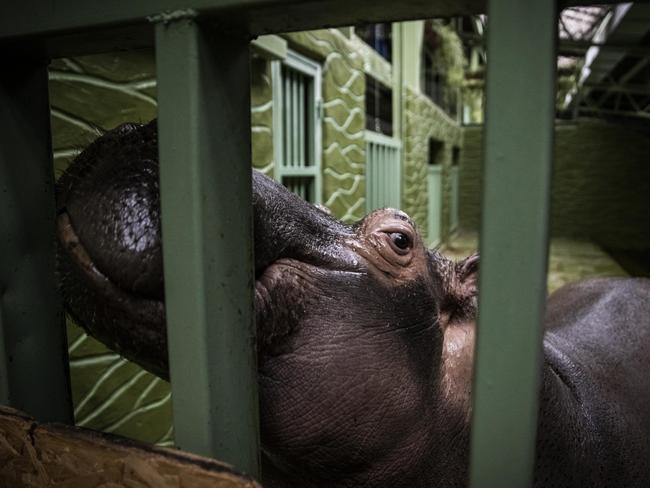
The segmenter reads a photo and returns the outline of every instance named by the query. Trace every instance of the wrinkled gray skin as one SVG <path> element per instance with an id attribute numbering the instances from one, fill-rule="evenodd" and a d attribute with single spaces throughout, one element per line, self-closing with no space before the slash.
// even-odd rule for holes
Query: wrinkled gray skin
<path id="1" fill-rule="evenodd" d="M 375 211 L 353 226 L 344 225 L 255 171 L 253 175 L 256 270 L 256 298 L 264 485 L 271 487 L 442 487 L 466 486 L 472 357 L 475 323 L 477 256 L 453 264 L 434 250 L 427 250 L 407 214 L 391 209 Z M 650 284 L 641 280 L 595 280 L 567 287 L 554 294 L 548 302 L 535 478 L 537 487 L 647 487 L 650 480 Z M 105 135 L 86 149 L 58 184 L 59 272 L 68 310 L 90 333 L 159 376 L 168 378 L 167 368 L 159 210 L 156 127 L 127 124 Z"/>

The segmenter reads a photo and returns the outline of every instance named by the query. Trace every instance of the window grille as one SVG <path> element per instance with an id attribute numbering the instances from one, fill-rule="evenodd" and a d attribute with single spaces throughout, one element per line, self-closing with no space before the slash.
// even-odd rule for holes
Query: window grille
<path id="1" fill-rule="evenodd" d="M 321 69 L 320 65 L 290 50 L 284 60 L 275 62 L 273 66 L 274 134 L 275 177 L 291 191 L 312 203 L 322 203 L 321 148 L 321 124 L 320 111 L 321 89 Z"/>
<path id="2" fill-rule="evenodd" d="M 376 132 L 389 136 L 393 136 L 393 93 L 392 89 L 384 85 L 378 80 L 370 76 L 366 76 L 366 90 L 365 94 L 366 104 L 366 130 Z"/>
<path id="3" fill-rule="evenodd" d="M 359 25 L 355 27 L 355 32 L 364 42 L 370 46 L 389 62 L 392 61 L 392 23 L 376 23 L 372 24 Z"/>
<path id="4" fill-rule="evenodd" d="M 370 211 L 380 208 L 386 207 L 401 208 L 401 141 L 374 132 L 366 131 L 365 135 L 366 143 L 366 188 L 367 210 Z"/>

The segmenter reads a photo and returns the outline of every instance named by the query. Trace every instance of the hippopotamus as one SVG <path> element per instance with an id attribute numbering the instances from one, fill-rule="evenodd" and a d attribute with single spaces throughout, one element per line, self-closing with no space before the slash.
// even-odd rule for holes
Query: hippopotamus
<path id="1" fill-rule="evenodd" d="M 467 485 L 474 339 L 476 332 L 478 255 L 454 262 L 426 247 L 411 217 L 391 207 L 373 211 L 354 225 L 346 225 L 253 170 L 255 291 L 263 482 L 266 487 L 461 487 Z M 570 285 L 549 296 L 546 308 L 534 481 L 535 487 L 648 487 L 650 475 L 650 280 L 630 279 L 595 279 Z M 157 132 L 155 121 L 147 124 L 125 124 L 103 135 L 82 152 L 59 181 L 57 189 L 58 271 L 67 310 L 89 333 L 161 378 L 168 378 L 159 200 Z"/>

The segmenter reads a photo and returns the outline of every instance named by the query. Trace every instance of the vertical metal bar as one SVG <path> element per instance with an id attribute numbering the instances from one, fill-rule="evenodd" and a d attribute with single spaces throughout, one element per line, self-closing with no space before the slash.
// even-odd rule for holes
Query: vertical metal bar
<path id="1" fill-rule="evenodd" d="M 298 87 L 299 79 L 299 75 L 296 71 L 292 71 L 292 133 L 291 135 L 293 156 L 292 161 L 292 166 L 299 166 L 299 139 L 300 135 L 299 118 Z"/>
<path id="2" fill-rule="evenodd" d="M 46 59 L 19 58 L 3 52 L 3 72 L 0 78 L 0 233 L 0 345 L 4 346 L 0 354 L 0 403 L 9 404 L 43 421 L 73 422 L 67 364 L 67 353 L 63 312 L 56 288 L 54 239 L 55 231 L 54 181 L 52 160 Z"/>
<path id="3" fill-rule="evenodd" d="M 392 161 L 391 162 L 393 169 L 391 172 L 392 176 L 391 186 L 393 187 L 393 207 L 399 208 L 400 204 L 399 199 L 399 167 L 398 152 L 396 148 L 391 148 L 391 153 L 390 151 Z"/>
<path id="4" fill-rule="evenodd" d="M 397 161 L 397 149 L 391 146 L 390 151 L 390 183 L 391 193 L 393 201 L 393 207 L 399 208 L 399 200 L 398 196 L 399 186 L 399 175 L 398 171 L 399 167 L 399 163 Z"/>
<path id="5" fill-rule="evenodd" d="M 379 162 L 379 156 L 377 144 L 373 143 L 372 145 L 373 149 L 372 151 L 373 155 L 373 164 L 376 171 L 376 176 L 373 182 L 373 192 L 374 202 L 375 208 L 379 207 L 381 203 L 379 193 L 379 186 L 381 179 L 381 168 Z"/>
<path id="6" fill-rule="evenodd" d="M 283 166 L 287 167 L 292 165 L 292 157 L 291 134 L 292 129 L 291 120 L 291 116 L 292 112 L 291 107 L 292 100 L 291 95 L 291 86 L 290 82 L 291 76 L 291 72 L 287 67 L 282 70 L 284 77 L 283 109 L 284 129 L 284 157 Z"/>
<path id="7" fill-rule="evenodd" d="M 374 164 L 377 169 L 377 177 L 374 183 L 374 197 L 376 209 L 382 206 L 380 190 L 380 186 L 383 175 L 382 172 L 383 170 L 380 164 L 379 155 L 379 149 L 377 144 L 373 143 L 374 150 L 373 151 L 373 160 Z"/>
<path id="8" fill-rule="evenodd" d="M 387 158 L 387 150 L 386 146 L 382 144 L 381 146 L 381 156 L 384 176 L 383 181 L 383 187 L 382 192 L 383 194 L 384 206 L 390 206 L 391 203 L 389 199 L 390 198 L 389 191 L 389 177 L 390 173 L 389 168 L 389 162 Z"/>
<path id="9" fill-rule="evenodd" d="M 380 147 L 381 149 L 381 164 L 383 168 L 384 177 L 382 183 L 382 198 L 384 201 L 384 208 L 390 205 L 389 197 L 388 192 L 388 178 L 389 174 L 388 167 L 388 161 L 386 157 L 386 147 L 383 143 Z"/>
<path id="10" fill-rule="evenodd" d="M 293 166 L 293 147 L 292 143 L 293 131 L 293 108 L 292 85 L 292 71 L 287 68 L 285 72 L 286 82 L 286 92 L 285 105 L 287 125 L 287 129 L 285 134 L 286 138 L 287 150 L 288 157 L 287 158 L 287 166 Z"/>
<path id="11" fill-rule="evenodd" d="M 377 162 L 377 147 L 374 143 L 370 143 L 370 153 L 371 163 L 373 168 L 374 176 L 372 180 L 372 208 L 374 211 L 377 207 L 377 181 L 381 176 L 381 168 L 378 167 Z"/>
<path id="12" fill-rule="evenodd" d="M 307 131 L 304 97 L 305 93 L 305 81 L 306 77 L 300 76 L 298 80 L 298 113 L 299 117 L 298 121 L 299 131 L 298 137 L 299 137 L 298 149 L 299 155 L 298 161 L 300 167 L 307 167 L 305 155 L 305 141 L 308 136 Z"/>
<path id="13" fill-rule="evenodd" d="M 374 201 L 373 197 L 374 189 L 375 172 L 373 156 L 373 146 L 371 142 L 366 142 L 366 158 L 368 171 L 367 178 L 367 196 L 368 200 L 367 205 L 367 210 L 369 211 L 374 210 Z"/>
<path id="14" fill-rule="evenodd" d="M 254 270 L 252 237 L 250 107 L 249 88 L 250 84 L 248 40 L 244 34 L 237 38 L 217 35 L 216 30 L 189 17 L 156 25 L 156 48 L 159 102 L 159 135 L 163 248 L 169 356 L 176 444 L 183 449 L 221 459 L 254 476 L 259 476 L 259 426 L 253 295 Z"/>
<path id="15" fill-rule="evenodd" d="M 385 178 L 385 170 L 382 159 L 381 145 L 376 143 L 377 166 L 379 167 L 379 171 L 380 177 L 377 183 L 377 202 L 379 207 L 385 207 L 384 197 L 383 190 L 383 182 Z"/>
<path id="16" fill-rule="evenodd" d="M 532 486 L 541 354 L 542 321 L 545 301 L 548 245 L 548 226 L 555 104 L 555 76 L 556 2 L 504 0 L 489 3 L 487 106 L 481 240 L 481 259 L 479 320 L 473 394 L 474 402 L 472 432 L 470 481 L 472 488 L 495 487 L 508 488 Z"/>
<path id="17" fill-rule="evenodd" d="M 366 155 L 365 177 L 366 189 L 366 211 L 368 212 L 372 209 L 371 204 L 371 193 L 372 171 L 372 163 L 370 154 L 371 144 L 367 141 L 365 145 Z"/>

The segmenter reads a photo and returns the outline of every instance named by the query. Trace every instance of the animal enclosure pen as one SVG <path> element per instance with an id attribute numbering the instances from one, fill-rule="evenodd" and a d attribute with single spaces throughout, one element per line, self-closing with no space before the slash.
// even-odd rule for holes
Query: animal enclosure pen
<path id="1" fill-rule="evenodd" d="M 0 6 L 0 46 L 6 65 L 0 77 L 0 323 L 0 402 L 27 411 L 39 420 L 71 422 L 61 310 L 55 291 L 52 241 L 54 218 L 46 68 L 48 58 L 155 44 L 158 68 L 160 152 L 167 320 L 176 442 L 182 449 L 222 459 L 259 478 L 259 444 L 252 290 L 253 279 L 250 162 L 249 38 L 258 34 L 358 23 L 484 13 L 487 6 L 482 1 L 373 2 L 371 10 L 362 0 L 265 1 L 186 0 L 104 1 L 101 9 L 89 2 L 26 0 L 17 5 L 4 2 Z M 556 6 L 551 2 L 506 0 L 489 4 L 488 111 L 482 235 L 481 309 L 475 392 L 471 482 L 474 487 L 523 487 L 531 484 L 537 401 L 538 367 L 545 282 L 554 92 Z M 218 174 L 229 174 L 216 188 L 206 184 Z M 507 190 L 513 197 L 508 202 L 497 198 Z M 213 144 L 213 134 L 221 134 L 219 145 Z"/>

